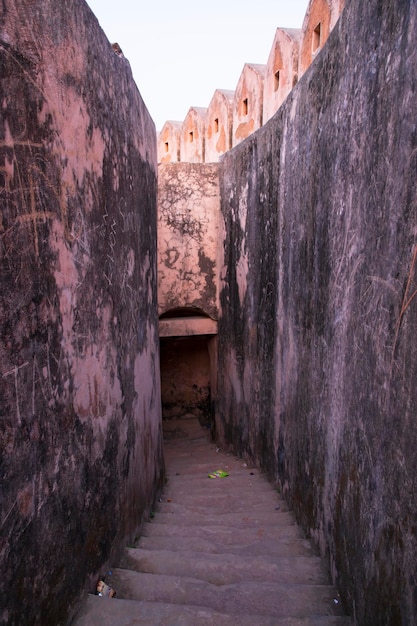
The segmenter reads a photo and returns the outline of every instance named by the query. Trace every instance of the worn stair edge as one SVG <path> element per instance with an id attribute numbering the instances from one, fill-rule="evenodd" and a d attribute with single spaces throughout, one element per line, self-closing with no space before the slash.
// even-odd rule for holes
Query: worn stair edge
<path id="1" fill-rule="evenodd" d="M 122 600 L 105 598 L 90 594 L 72 626 L 347 626 L 351 623 L 348 618 L 331 616 L 321 616 L 305 618 L 282 618 L 254 615 L 233 616 L 211 610 L 205 607 L 191 606 L 184 607 L 179 605 L 157 602 L 153 603 L 131 600 Z"/>
<path id="2" fill-rule="evenodd" d="M 189 479 L 178 481 L 171 479 L 164 485 L 163 496 L 168 497 L 172 494 L 179 498 L 191 501 L 196 494 L 201 497 L 203 493 L 209 499 L 213 500 L 219 497 L 224 493 L 227 493 L 236 500 L 243 497 L 241 490 L 244 489 L 245 497 L 247 492 L 261 500 L 271 497 L 275 497 L 281 502 L 285 502 L 278 490 L 262 481 L 255 481 L 251 480 L 246 477 L 229 477 L 222 479 L 211 479 L 208 476 L 195 478 L 192 483 Z"/>
<path id="3" fill-rule="evenodd" d="M 204 497 L 206 502 L 214 503 L 226 494 L 230 497 L 231 501 L 238 503 L 248 496 L 258 502 L 263 502 L 275 500 L 284 506 L 286 503 L 280 494 L 275 490 L 263 487 L 262 485 L 250 483 L 249 481 L 231 481 L 227 487 L 220 484 L 221 480 L 211 480 L 207 478 L 207 482 L 204 480 L 195 481 L 195 485 L 190 485 L 188 490 L 186 482 L 181 490 L 177 485 L 170 483 L 164 486 L 164 489 L 161 495 L 162 501 L 166 501 L 170 498 L 174 497 L 178 500 L 191 504 L 195 496 L 201 499 Z M 246 496 L 241 496 L 243 492 Z"/>
<path id="4" fill-rule="evenodd" d="M 167 467 L 166 472 L 167 481 L 176 481 L 180 486 L 183 481 L 181 480 L 185 475 L 192 485 L 197 480 L 209 481 L 214 485 L 219 485 L 225 482 L 230 482 L 234 480 L 246 480 L 256 482 L 274 490 L 274 484 L 269 481 L 264 473 L 258 468 L 243 467 L 235 464 L 217 455 L 214 459 L 209 459 L 204 465 L 209 467 L 211 471 L 218 469 L 223 469 L 227 471 L 229 480 L 222 479 L 208 479 L 208 472 L 196 473 L 194 464 L 190 464 L 190 460 L 176 467 L 172 463 Z M 183 474 L 181 474 L 179 467 L 183 467 Z"/>
<path id="5" fill-rule="evenodd" d="M 292 514 L 277 510 L 272 506 L 270 511 L 266 512 L 260 512 L 254 511 L 234 513 L 209 513 L 194 513 L 191 511 L 181 511 L 181 505 L 167 509 L 165 508 L 158 511 L 157 516 L 157 521 L 161 523 L 170 523 L 175 521 L 175 523 L 183 526 L 206 525 L 221 525 L 227 528 L 244 528 L 261 526 L 271 526 L 275 527 L 291 525 L 296 525 L 296 521 Z"/>
<path id="6" fill-rule="evenodd" d="M 86 601 L 73 626 L 255 626 L 279 626 L 274 618 L 254 615 L 243 616 L 232 616 L 203 607 L 195 606 L 187 606 L 158 602 L 149 602 L 133 600 L 122 600 L 115 598 L 102 598 L 91 594 Z M 291 622 L 285 621 L 281 626 L 293 626 Z"/>
<path id="7" fill-rule="evenodd" d="M 271 556 L 282 557 L 301 556 L 318 556 L 317 550 L 314 549 L 310 541 L 297 538 L 284 537 L 279 539 L 259 539 L 251 541 L 243 541 L 230 545 L 219 543 L 214 540 L 192 537 L 176 537 L 174 542 L 172 537 L 161 535 L 146 536 L 142 535 L 139 539 L 134 547 L 143 548 L 149 550 L 161 550 L 182 551 L 187 549 L 197 552 L 201 551 L 207 554 L 243 554 L 249 557 L 261 556 L 265 554 Z"/>
<path id="8" fill-rule="evenodd" d="M 228 454 L 221 451 L 216 452 L 213 447 L 207 447 L 207 443 L 202 442 L 190 444 L 186 442 L 182 451 L 178 446 L 176 450 L 167 451 L 165 457 L 169 463 L 167 467 L 169 472 L 176 471 L 176 467 L 183 467 L 190 474 L 192 474 L 192 469 L 196 466 L 202 465 L 213 462 L 216 463 L 220 461 L 225 464 L 227 464 L 232 468 L 243 471 L 250 471 L 258 469 L 254 465 L 247 463 L 242 459 L 240 459 L 231 454 Z"/>
<path id="9" fill-rule="evenodd" d="M 203 444 L 199 448 L 195 447 L 192 453 L 182 453 L 178 450 L 164 456 L 168 462 L 167 467 L 167 474 L 173 474 L 177 471 L 178 467 L 182 467 L 187 474 L 194 477 L 199 475 L 193 474 L 192 470 L 198 465 L 210 464 L 217 465 L 223 464 L 231 469 L 232 473 L 246 474 L 249 476 L 262 476 L 268 482 L 266 476 L 260 468 L 235 457 L 232 455 L 228 455 L 221 452 L 214 452 L 211 448 L 207 449 Z"/>
<path id="10" fill-rule="evenodd" d="M 225 503 L 221 500 L 227 500 L 227 507 L 234 508 L 244 505 L 246 501 L 256 506 L 263 506 L 271 508 L 272 504 L 279 505 L 284 510 L 286 506 L 285 502 L 278 494 L 268 491 L 262 492 L 255 487 L 242 486 L 240 485 L 217 490 L 211 485 L 199 485 L 198 489 L 188 491 L 181 493 L 178 489 L 164 490 L 160 498 L 160 502 L 167 504 L 174 502 L 180 503 L 187 507 L 193 507 L 197 501 L 197 506 L 203 507 L 218 508 L 221 506 L 225 509 Z M 241 496 L 244 489 L 245 497 Z"/>
<path id="11" fill-rule="evenodd" d="M 271 582 L 290 584 L 303 584 L 324 585 L 328 584 L 328 575 L 324 570 L 320 557 L 306 556 L 273 557 L 264 555 L 258 557 L 248 557 L 239 555 L 227 554 L 214 555 L 200 552 L 182 551 L 181 553 L 168 550 L 149 550 L 138 548 L 126 548 L 119 567 L 145 573 L 190 577 L 208 582 L 217 585 L 223 585 L 246 581 Z"/>
<path id="12" fill-rule="evenodd" d="M 263 538 L 267 538 L 279 540 L 286 538 L 305 538 L 301 528 L 297 524 L 279 526 L 273 525 L 250 525 L 240 528 L 205 523 L 200 525 L 198 524 L 187 526 L 186 533 L 188 537 L 201 538 L 213 538 L 217 543 L 231 545 Z M 157 518 L 146 524 L 143 529 L 142 536 L 148 536 L 183 537 L 185 533 L 184 526 L 170 520 L 163 522 L 158 513 Z"/>
<path id="13" fill-rule="evenodd" d="M 340 601 L 333 587 L 326 585 L 315 585 L 285 584 L 265 582 L 242 582 L 226 585 L 215 585 L 188 577 L 147 574 L 116 567 L 112 576 L 112 586 L 121 598 L 186 605 L 204 606 L 216 611 L 232 615 L 258 614 L 263 616 L 288 617 L 308 617 L 312 615 L 343 615 Z"/>
<path id="14" fill-rule="evenodd" d="M 249 499 L 246 503 L 240 504 L 227 499 L 227 509 L 224 503 L 214 503 L 213 506 L 205 506 L 183 502 L 177 498 L 169 502 L 159 502 L 155 507 L 155 512 L 168 513 L 180 513 L 180 515 L 192 515 L 210 517 L 232 515 L 251 516 L 255 515 L 257 516 L 268 515 L 278 517 L 277 510 L 284 514 L 289 512 L 281 509 L 281 505 L 278 501 L 274 501 L 270 499 L 269 503 L 265 502 L 253 502 Z M 293 515 L 287 515 L 286 518 L 291 520 L 295 521 Z"/>

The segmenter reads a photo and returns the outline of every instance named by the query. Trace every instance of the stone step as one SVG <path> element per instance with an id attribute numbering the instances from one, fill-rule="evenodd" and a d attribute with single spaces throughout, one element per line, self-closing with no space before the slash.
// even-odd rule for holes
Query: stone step
<path id="1" fill-rule="evenodd" d="M 277 557 L 266 555 L 251 557 L 232 554 L 209 554 L 187 550 L 180 552 L 165 550 L 149 550 L 138 548 L 127 548 L 121 562 L 121 567 L 139 572 L 177 576 L 184 576 L 206 581 L 215 585 L 226 585 L 246 581 L 263 581 L 293 584 L 304 584 L 327 585 L 328 579 L 320 559 L 316 557 L 293 556 Z"/>
<path id="2" fill-rule="evenodd" d="M 167 462 L 167 475 L 175 475 L 178 467 L 182 467 L 187 474 L 192 474 L 192 469 L 198 465 L 223 463 L 234 471 L 246 470 L 248 472 L 257 470 L 252 465 L 247 463 L 242 459 L 240 459 L 231 454 L 227 456 L 221 452 L 217 453 L 214 448 L 206 447 L 206 443 L 199 446 L 194 446 L 192 451 L 182 454 L 180 450 L 171 451 L 170 453 L 165 455 Z"/>
<path id="3" fill-rule="evenodd" d="M 192 499 L 194 496 L 210 498 L 214 501 L 215 497 L 220 498 L 226 493 L 237 500 L 243 500 L 247 496 L 252 497 L 256 496 L 261 500 L 270 497 L 274 497 L 282 501 L 281 495 L 269 485 L 265 485 L 261 480 L 252 480 L 247 477 L 229 477 L 222 479 L 210 479 L 206 476 L 202 478 L 178 482 L 170 479 L 164 488 L 163 497 L 171 497 L 172 494 L 179 498 Z"/>
<path id="4" fill-rule="evenodd" d="M 173 538 L 187 536 L 187 537 L 207 539 L 209 538 L 222 545 L 236 545 L 242 543 L 249 543 L 265 538 L 279 541 L 283 539 L 294 538 L 305 539 L 300 527 L 295 524 L 285 525 L 249 525 L 240 528 L 236 527 L 225 527 L 220 523 L 216 524 L 210 523 L 188 525 L 185 532 L 184 527 L 185 526 L 170 518 L 167 523 L 160 522 L 161 514 L 157 513 L 155 519 L 150 523 L 146 524 L 142 532 L 142 536 L 150 537 L 153 536 L 161 536 Z"/>
<path id="5" fill-rule="evenodd" d="M 175 475 L 177 471 L 182 470 L 184 474 L 191 475 L 196 468 L 219 463 L 226 465 L 234 471 L 238 471 L 242 470 L 253 471 L 253 468 L 242 460 L 237 458 L 232 455 L 228 456 L 221 453 L 216 453 L 214 448 L 206 447 L 207 444 L 203 443 L 200 445 L 194 445 L 189 451 L 182 453 L 180 449 L 173 451 L 165 457 L 167 462 L 167 476 Z"/>
<path id="6" fill-rule="evenodd" d="M 153 535 L 149 536 L 141 536 L 137 543 L 137 547 L 149 550 L 168 550 L 183 551 L 187 549 L 196 552 L 203 552 L 207 554 L 238 554 L 248 556 L 248 557 L 266 555 L 279 557 L 308 556 L 315 556 L 315 551 L 310 542 L 304 539 L 288 537 L 277 539 L 262 538 L 251 541 L 229 544 L 221 543 L 217 542 L 215 537 L 211 540 L 201 537 L 180 536 L 172 537 L 164 535 Z"/>
<path id="7" fill-rule="evenodd" d="M 332 587 L 327 585 L 284 584 L 269 582 L 242 582 L 225 585 L 216 585 L 190 577 L 147 574 L 120 568 L 112 570 L 111 584 L 120 598 L 125 599 L 205 607 L 217 612 L 239 616 L 251 614 L 281 618 L 288 617 L 304 618 L 313 615 L 340 615 L 340 604 Z"/>
<path id="8" fill-rule="evenodd" d="M 226 478 L 220 479 L 209 479 L 207 473 L 206 475 L 184 479 L 181 475 L 170 478 L 164 487 L 164 496 L 169 497 L 173 493 L 178 497 L 185 497 L 190 499 L 196 495 L 201 497 L 205 496 L 220 497 L 225 493 L 232 495 L 236 498 L 240 497 L 242 499 L 248 495 L 258 495 L 265 498 L 271 495 L 283 500 L 281 496 L 270 484 L 266 483 L 263 477 L 255 477 L 244 475 L 230 475 Z"/>
<path id="9" fill-rule="evenodd" d="M 296 524 L 294 517 L 290 512 L 277 510 L 272 505 L 270 511 L 260 510 L 262 511 L 251 510 L 236 512 L 226 512 L 222 511 L 214 512 L 209 508 L 202 508 L 198 511 L 187 510 L 184 506 L 173 504 L 166 505 L 157 512 L 158 523 L 168 524 L 173 523 L 186 527 L 196 525 L 212 525 L 238 529 L 263 526 L 284 526 Z"/>
<path id="10" fill-rule="evenodd" d="M 246 502 L 246 500 L 253 502 L 275 502 L 280 505 L 284 506 L 285 502 L 280 494 L 273 490 L 260 488 L 256 485 L 242 483 L 225 486 L 220 484 L 221 480 L 216 480 L 212 481 L 208 479 L 209 484 L 200 482 L 194 487 L 187 482 L 188 489 L 183 490 L 170 484 L 164 488 L 161 498 L 162 502 L 174 501 L 188 503 L 192 503 L 196 501 L 207 504 L 206 506 L 215 506 L 222 503 L 222 500 L 228 500 L 230 504 L 238 504 Z"/>
<path id="11" fill-rule="evenodd" d="M 204 503 L 200 503 L 195 497 L 194 501 L 180 498 L 174 498 L 164 501 L 159 502 L 154 510 L 163 513 L 175 513 L 179 512 L 187 515 L 191 514 L 195 514 L 207 516 L 209 514 L 213 516 L 229 514 L 242 514 L 248 512 L 270 514 L 276 516 L 275 511 L 287 512 L 288 510 L 284 504 L 271 496 L 264 500 L 251 496 L 243 501 L 230 498 L 225 498 L 225 500 L 218 498 L 212 502 L 208 499 L 204 498 Z"/>
<path id="12" fill-rule="evenodd" d="M 239 478 L 247 478 L 249 481 L 252 476 L 250 472 L 240 473 L 240 469 L 237 468 L 234 470 L 224 464 L 220 465 L 218 458 L 213 460 L 205 462 L 194 463 L 190 461 L 186 463 L 172 467 L 166 476 L 168 482 L 175 480 L 182 482 L 186 480 L 192 482 L 197 479 L 202 478 L 206 481 L 210 480 L 212 483 L 227 482 L 223 479 L 209 479 L 208 474 L 213 472 L 218 469 L 224 469 L 229 472 L 229 477 L 231 476 L 231 472 L 235 472 L 234 477 Z"/>
<path id="13" fill-rule="evenodd" d="M 108 582 L 117 592 L 116 598 L 89 597 L 73 626 L 346 626 L 352 622 L 344 616 L 341 604 L 334 588 L 329 583 L 323 565 L 279 493 L 258 470 L 250 468 L 240 459 L 217 451 L 197 424 L 189 420 L 175 426 L 175 439 L 166 444 L 165 457 L 168 477 L 161 497 L 135 546 L 128 548 Z M 221 479 L 209 479 L 207 474 L 219 468 L 225 469 L 230 475 Z"/>
<path id="14" fill-rule="evenodd" d="M 178 492 L 173 489 L 164 491 L 159 500 L 159 504 L 164 506 L 157 506 L 157 510 L 168 509 L 168 504 L 178 504 L 185 507 L 196 509 L 201 508 L 203 512 L 206 509 L 214 511 L 221 508 L 226 512 L 238 511 L 247 504 L 250 508 L 254 507 L 271 511 L 275 510 L 288 511 L 288 506 L 279 495 L 275 493 L 265 492 L 265 493 L 253 491 L 247 492 L 245 496 L 239 495 L 239 491 L 219 491 L 206 489 L 206 490 L 191 491 L 187 494 Z"/>
<path id="15" fill-rule="evenodd" d="M 351 622 L 344 617 L 330 616 L 315 616 L 307 618 L 280 618 L 250 614 L 237 616 L 211 610 L 205 607 L 187 606 L 157 602 L 148 602 L 129 600 L 122 600 L 115 598 L 107 598 L 90 595 L 78 615 L 74 626 L 348 626 Z"/>

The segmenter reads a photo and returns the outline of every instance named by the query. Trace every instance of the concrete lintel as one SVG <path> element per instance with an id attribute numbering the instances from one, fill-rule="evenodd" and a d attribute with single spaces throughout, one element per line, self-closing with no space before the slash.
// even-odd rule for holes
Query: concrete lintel
<path id="1" fill-rule="evenodd" d="M 198 335 L 217 335 L 217 321 L 208 318 L 198 317 L 184 317 L 180 318 L 163 319 L 159 321 L 159 337 L 175 337 Z"/>

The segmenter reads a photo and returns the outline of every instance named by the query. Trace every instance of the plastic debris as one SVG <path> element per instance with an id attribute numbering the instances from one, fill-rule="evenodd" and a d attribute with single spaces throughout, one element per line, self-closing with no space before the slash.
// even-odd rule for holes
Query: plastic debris
<path id="1" fill-rule="evenodd" d="M 112 597 L 116 596 L 116 594 L 115 590 L 105 583 L 104 581 L 100 580 L 97 585 L 97 595 L 105 597 Z"/>
<path id="2" fill-rule="evenodd" d="M 216 478 L 223 478 L 228 476 L 229 475 L 228 472 L 225 471 L 221 469 L 219 469 L 209 474 L 208 473 L 208 477 L 213 479 Z"/>

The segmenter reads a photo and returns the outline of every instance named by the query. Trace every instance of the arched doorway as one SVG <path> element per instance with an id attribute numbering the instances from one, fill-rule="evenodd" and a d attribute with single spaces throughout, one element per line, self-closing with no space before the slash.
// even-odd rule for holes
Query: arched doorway
<path id="1" fill-rule="evenodd" d="M 202 425 L 213 431 L 214 427 L 214 409 L 216 376 L 217 322 L 211 318 L 199 309 L 186 307 L 174 309 L 166 312 L 160 316 L 160 359 L 161 381 L 162 416 L 166 420 L 191 415 L 197 417 Z"/>

